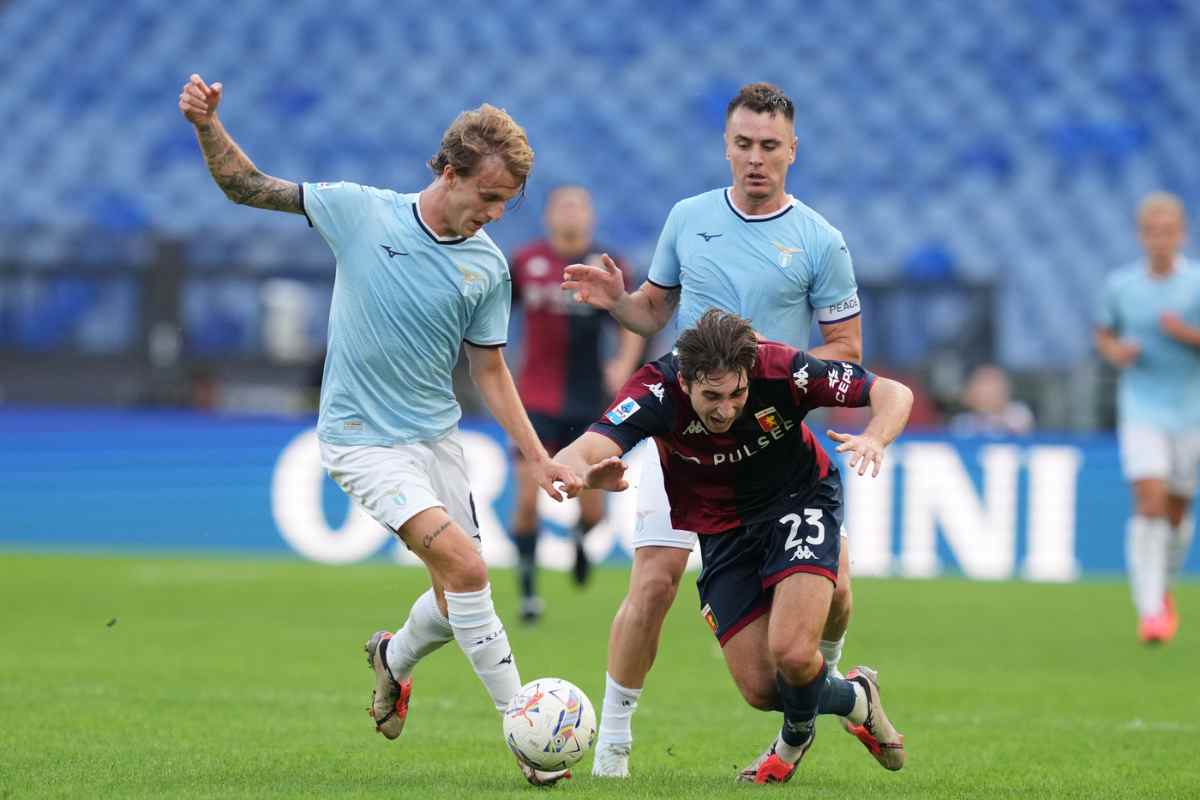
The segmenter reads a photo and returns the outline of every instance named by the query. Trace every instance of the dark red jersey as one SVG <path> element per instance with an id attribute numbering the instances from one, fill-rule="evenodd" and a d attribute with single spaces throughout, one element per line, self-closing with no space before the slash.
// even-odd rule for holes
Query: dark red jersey
<path id="1" fill-rule="evenodd" d="M 678 359 L 672 354 L 644 366 L 631 377 L 607 412 L 588 429 L 613 439 L 626 453 L 643 438 L 656 438 L 674 528 L 705 534 L 717 533 L 768 519 L 790 500 L 803 499 L 836 468 L 802 420 L 809 410 L 819 407 L 867 405 L 875 375 L 850 362 L 827 362 L 780 343 L 765 341 L 759 343 L 757 361 L 749 379 L 748 399 L 741 415 L 724 435 L 708 432 L 677 380 Z"/>
<path id="2" fill-rule="evenodd" d="M 521 249 L 512 260 L 513 298 L 524 311 L 523 358 L 518 377 L 518 389 L 527 410 L 557 417 L 593 418 L 602 407 L 607 394 L 603 380 L 603 331 L 607 325 L 616 325 L 607 312 L 574 300 L 572 294 L 560 289 L 564 268 L 571 263 L 600 264 L 601 247 L 595 246 L 579 257 L 566 260 L 557 256 L 547 241 L 537 241 Z M 630 273 L 620 258 L 612 256 L 622 270 L 628 285 Z"/>

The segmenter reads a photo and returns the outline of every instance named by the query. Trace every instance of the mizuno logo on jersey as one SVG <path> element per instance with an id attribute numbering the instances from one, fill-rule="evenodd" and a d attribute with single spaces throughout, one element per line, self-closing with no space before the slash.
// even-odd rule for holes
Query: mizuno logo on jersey
<path id="1" fill-rule="evenodd" d="M 697 434 L 707 434 L 708 432 L 704 425 L 697 420 L 692 420 L 683 432 L 684 435 Z"/>
<path id="2" fill-rule="evenodd" d="M 659 402 L 664 402 L 664 391 L 662 383 L 658 383 L 650 384 L 643 384 L 653 395 Z"/>
<path id="3" fill-rule="evenodd" d="M 715 234 L 711 234 L 706 232 L 700 232 L 696 234 L 696 235 L 704 239 L 705 242 L 709 242 L 711 239 L 718 238 L 724 235 L 720 233 Z"/>
<path id="4" fill-rule="evenodd" d="M 639 404 L 631 397 L 627 397 L 604 415 L 614 425 L 619 425 L 637 412 L 640 408 Z"/>
<path id="5" fill-rule="evenodd" d="M 804 363 L 792 376 L 797 390 L 803 393 L 807 394 L 808 376 L 808 364 Z"/>
<path id="6" fill-rule="evenodd" d="M 409 255 L 409 253 L 402 251 L 396 250 L 389 246 L 389 245 L 383 244 L 379 245 L 383 248 L 389 257 L 389 258 L 393 258 L 399 255 Z"/>

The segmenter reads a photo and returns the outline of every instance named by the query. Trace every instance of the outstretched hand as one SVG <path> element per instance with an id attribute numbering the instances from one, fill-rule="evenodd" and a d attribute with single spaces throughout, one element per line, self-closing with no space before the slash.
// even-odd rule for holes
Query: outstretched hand
<path id="1" fill-rule="evenodd" d="M 183 87 L 180 94 L 179 107 L 186 119 L 194 125 L 201 125 L 212 121 L 216 115 L 216 111 L 222 97 L 223 85 L 219 82 L 214 83 L 210 86 L 204 82 L 200 75 L 193 73 Z"/>
<path id="2" fill-rule="evenodd" d="M 562 290 L 574 292 L 574 300 L 603 310 L 612 311 L 624 293 L 624 277 L 620 269 L 608 254 L 601 254 L 601 266 L 594 266 L 583 264 L 572 264 L 564 268 Z"/>
<path id="3" fill-rule="evenodd" d="M 623 491 L 629 487 L 629 482 L 623 478 L 628 466 L 617 456 L 612 456 L 592 465 L 587 472 L 584 479 L 585 488 L 603 490 L 615 492 Z"/>
<path id="4" fill-rule="evenodd" d="M 877 476 L 882 462 L 885 446 L 875 438 L 864 434 L 856 435 L 846 434 L 827 429 L 827 436 L 832 440 L 840 443 L 835 452 L 851 454 L 848 463 L 849 468 L 853 470 L 857 466 L 858 475 L 864 475 L 869 464 L 873 466 L 871 477 Z"/>
<path id="5" fill-rule="evenodd" d="M 574 499 L 584 487 L 583 483 L 572 469 L 562 464 L 551 460 L 548 460 L 536 467 L 537 482 L 546 493 L 557 502 L 561 502 L 565 497 Z"/>

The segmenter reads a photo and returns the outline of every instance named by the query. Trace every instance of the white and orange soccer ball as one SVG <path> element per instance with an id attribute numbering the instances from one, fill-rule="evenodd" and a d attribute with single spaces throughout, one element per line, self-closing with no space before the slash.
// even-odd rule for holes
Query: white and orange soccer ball
<path id="1" fill-rule="evenodd" d="M 596 716 L 590 700 L 576 685 L 559 678 L 541 678 L 525 684 L 509 703 L 503 715 L 503 733 L 509 748 L 522 762 L 538 770 L 551 771 L 567 769 L 581 759 L 594 743 L 597 732 Z"/>

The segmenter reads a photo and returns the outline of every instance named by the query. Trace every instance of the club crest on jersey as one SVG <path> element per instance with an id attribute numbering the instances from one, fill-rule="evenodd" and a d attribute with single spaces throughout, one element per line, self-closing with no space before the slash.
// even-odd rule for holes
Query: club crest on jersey
<path id="1" fill-rule="evenodd" d="M 627 397 L 619 403 L 606 414 L 607 419 L 614 425 L 619 425 L 637 412 L 640 408 L 639 404 L 631 397 Z"/>
<path id="2" fill-rule="evenodd" d="M 710 604 L 706 604 L 701 610 L 701 614 L 713 633 L 716 633 L 718 626 L 718 622 L 712 609 Z"/>
<path id="3" fill-rule="evenodd" d="M 708 432 L 704 425 L 699 420 L 692 420 L 683 432 L 684 435 L 699 434 L 707 434 Z"/>
<path id="4" fill-rule="evenodd" d="M 782 423 L 779 414 L 773 405 L 767 408 L 755 413 L 755 417 L 761 429 L 766 432 L 770 432 L 780 427 Z"/>
<path id="5" fill-rule="evenodd" d="M 792 375 L 796 388 L 801 392 L 807 394 L 808 376 L 808 365 L 806 362 Z"/>
<path id="6" fill-rule="evenodd" d="M 793 255 L 805 252 L 801 247 L 788 247 L 772 240 L 772 244 L 776 247 L 779 252 L 778 266 L 782 269 L 786 269 L 790 264 Z"/>

